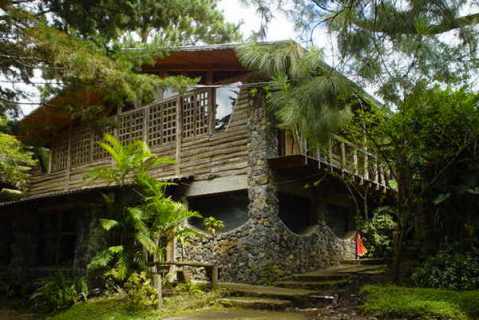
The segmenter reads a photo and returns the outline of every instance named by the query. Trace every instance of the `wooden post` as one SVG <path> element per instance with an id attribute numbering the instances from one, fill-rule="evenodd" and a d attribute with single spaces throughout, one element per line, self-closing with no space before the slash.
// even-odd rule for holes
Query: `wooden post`
<path id="1" fill-rule="evenodd" d="M 52 170 L 53 155 L 54 149 L 55 148 L 50 148 L 49 157 L 48 155 L 49 160 L 48 165 L 48 174 L 51 174 Z"/>
<path id="2" fill-rule="evenodd" d="M 162 305 L 163 305 L 162 286 L 162 278 L 160 273 L 156 272 L 154 272 L 152 276 L 153 278 L 153 285 L 157 292 L 158 298 L 157 304 L 156 307 L 158 310 L 161 309 Z"/>
<path id="3" fill-rule="evenodd" d="M 328 157 L 329 157 L 328 161 L 331 171 L 333 171 L 333 160 L 332 143 L 332 139 L 329 140 L 328 149 Z"/>
<path id="4" fill-rule="evenodd" d="M 181 171 L 181 150 L 182 146 L 183 126 L 183 118 L 182 101 L 183 97 L 180 95 L 178 95 L 176 103 L 176 152 L 175 157 L 176 161 L 175 168 L 175 173 L 178 177 L 179 176 Z"/>
<path id="5" fill-rule="evenodd" d="M 340 143 L 341 153 L 341 168 L 343 172 L 346 171 L 346 147 L 344 142 L 342 142 Z"/>
<path id="6" fill-rule="evenodd" d="M 219 272 L 218 267 L 217 265 L 213 265 L 213 266 L 211 269 L 211 288 L 212 290 L 216 290 L 218 287 L 218 280 Z"/>
<path id="7" fill-rule="evenodd" d="M 72 130 L 72 126 L 70 123 L 68 131 L 68 136 L 67 155 L 66 172 L 65 187 L 66 192 L 69 188 L 70 181 L 71 161 L 71 142 Z"/>
<path id="8" fill-rule="evenodd" d="M 143 117 L 144 115 L 143 136 L 143 141 L 147 144 L 148 144 L 149 128 L 149 118 L 150 108 L 149 106 L 145 108 L 144 107 Z"/>
<path id="9" fill-rule="evenodd" d="M 215 88 L 212 87 L 208 89 L 208 133 L 210 136 L 214 134 L 215 130 L 216 122 L 216 99 L 215 95 L 216 93 Z"/>
<path id="10" fill-rule="evenodd" d="M 369 180 L 369 169 L 368 158 L 368 154 L 367 147 L 365 147 L 364 152 L 365 157 L 364 158 L 364 178 L 365 180 Z"/>
<path id="11" fill-rule="evenodd" d="M 358 162 L 358 151 L 356 147 L 355 147 L 353 151 L 353 171 L 354 175 L 358 176 L 359 175 Z"/>

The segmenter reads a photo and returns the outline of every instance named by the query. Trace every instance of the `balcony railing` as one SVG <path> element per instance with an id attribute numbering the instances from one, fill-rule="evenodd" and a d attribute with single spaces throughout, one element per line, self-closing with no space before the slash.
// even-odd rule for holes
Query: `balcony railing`
<path id="1" fill-rule="evenodd" d="M 325 148 L 310 148 L 306 140 L 300 137 L 294 137 L 290 134 L 283 132 L 280 135 L 279 156 L 282 157 L 298 155 L 304 156 L 304 160 L 308 165 L 308 161 L 313 162 L 320 169 L 338 173 L 342 175 L 348 175 L 360 180 L 361 183 L 371 183 L 377 186 L 386 189 L 390 188 L 389 181 L 392 179 L 390 171 L 386 164 L 380 161 L 378 156 L 368 151 L 366 147 L 361 147 L 350 142 L 339 136 L 333 136 Z"/>
<path id="2" fill-rule="evenodd" d="M 215 115 L 214 104 L 215 88 L 200 88 L 183 95 L 179 95 L 158 101 L 146 106 L 117 114 L 114 119 L 115 125 L 108 129 L 98 132 L 86 126 L 75 128 L 70 128 L 68 133 L 58 138 L 52 148 L 49 171 L 53 173 L 94 163 L 109 161 L 109 155 L 97 144 L 105 133 L 114 134 L 124 145 L 136 140 L 143 140 L 152 148 L 161 146 L 174 145 L 183 139 L 212 133 L 215 129 Z"/>

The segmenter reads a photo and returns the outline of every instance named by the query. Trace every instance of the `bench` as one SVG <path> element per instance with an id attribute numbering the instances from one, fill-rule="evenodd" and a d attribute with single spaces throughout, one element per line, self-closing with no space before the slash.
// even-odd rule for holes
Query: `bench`
<path id="1" fill-rule="evenodd" d="M 188 262 L 182 261 L 180 262 L 168 262 L 158 263 L 157 266 L 159 270 L 168 268 L 168 269 L 172 266 L 181 267 L 185 267 L 204 268 L 206 272 L 207 277 L 209 278 L 212 290 L 217 289 L 218 285 L 218 281 L 219 269 L 217 265 L 208 263 L 194 262 Z"/>

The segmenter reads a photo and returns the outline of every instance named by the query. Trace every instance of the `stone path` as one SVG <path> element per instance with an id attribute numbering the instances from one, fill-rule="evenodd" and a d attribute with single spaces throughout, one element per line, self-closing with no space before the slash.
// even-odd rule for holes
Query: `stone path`
<path id="1" fill-rule="evenodd" d="M 0 310 L 0 320 L 33 320 L 33 316 L 30 314 L 20 314 L 14 311 L 8 310 Z"/>
<path id="2" fill-rule="evenodd" d="M 243 310 L 229 309 L 231 310 L 215 311 L 203 311 L 192 314 L 175 317 L 164 319 L 165 320 L 269 320 L 273 319 L 284 320 L 306 320 L 308 319 L 304 314 L 292 312 L 276 312 L 272 311 L 250 310 L 245 309 Z"/>
<path id="3" fill-rule="evenodd" d="M 363 260 L 349 260 L 340 265 L 312 272 L 293 275 L 287 279 L 278 282 L 273 286 L 263 286 L 235 283 L 220 283 L 219 287 L 227 290 L 228 296 L 218 301 L 221 304 L 226 307 L 268 310 L 284 310 L 294 308 L 322 308 L 327 306 L 334 307 L 338 306 L 339 300 L 344 301 L 358 285 L 359 282 L 369 281 L 373 277 L 382 275 L 385 271 L 385 267 L 379 259 L 365 259 Z"/>

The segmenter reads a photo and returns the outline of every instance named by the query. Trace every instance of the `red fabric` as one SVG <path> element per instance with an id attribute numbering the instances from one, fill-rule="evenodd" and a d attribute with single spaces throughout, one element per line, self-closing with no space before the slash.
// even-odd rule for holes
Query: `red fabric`
<path id="1" fill-rule="evenodd" d="M 357 232 L 355 238 L 355 253 L 357 257 L 361 257 L 365 255 L 367 252 L 367 250 L 365 246 L 361 235 L 360 232 Z"/>

